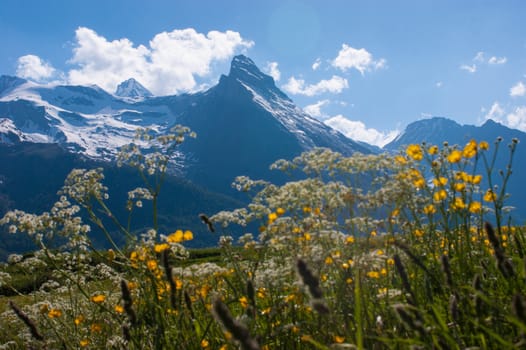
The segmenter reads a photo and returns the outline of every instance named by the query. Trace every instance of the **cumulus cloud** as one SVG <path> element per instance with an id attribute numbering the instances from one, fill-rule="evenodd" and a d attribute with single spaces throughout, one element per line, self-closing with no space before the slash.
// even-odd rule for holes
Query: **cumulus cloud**
<path id="1" fill-rule="evenodd" d="M 497 101 L 491 107 L 489 111 L 485 116 L 485 120 L 491 119 L 498 122 L 511 128 L 520 130 L 526 132 L 526 106 L 517 106 L 512 108 L 511 112 L 507 112 Z"/>
<path id="2" fill-rule="evenodd" d="M 318 95 L 324 93 L 340 93 L 343 89 L 348 88 L 348 80 L 339 76 L 333 75 L 330 79 L 326 80 L 322 80 L 315 84 L 307 85 L 303 79 L 297 79 L 294 77 L 289 78 L 288 82 L 281 87 L 286 91 L 292 94 L 296 94 L 308 96 L 313 96 Z"/>
<path id="3" fill-rule="evenodd" d="M 471 65 L 467 64 L 461 64 L 460 69 L 468 71 L 470 73 L 475 73 L 477 70 L 477 64 L 481 64 L 498 65 L 505 64 L 507 61 L 507 57 L 503 57 L 491 56 L 489 59 L 483 51 L 480 51 L 473 57 L 472 62 L 473 62 Z"/>
<path id="4" fill-rule="evenodd" d="M 55 76 L 57 72 L 55 68 L 51 67 L 53 66 L 39 57 L 35 55 L 26 55 L 18 58 L 17 63 L 16 75 L 22 78 L 33 80 L 39 82 L 45 81 Z"/>
<path id="5" fill-rule="evenodd" d="M 462 70 L 465 70 L 469 72 L 470 73 L 475 73 L 477 70 L 477 66 L 475 64 L 469 65 L 464 64 L 460 66 L 461 71 Z"/>
<path id="6" fill-rule="evenodd" d="M 312 70 L 316 71 L 320 66 L 321 64 L 321 59 L 319 58 L 318 57 L 312 65 Z"/>
<path id="7" fill-rule="evenodd" d="M 280 70 L 278 68 L 278 63 L 276 62 L 268 62 L 265 68 L 266 73 L 267 73 L 271 76 L 272 76 L 275 81 L 279 81 L 280 80 L 281 74 Z"/>
<path id="8" fill-rule="evenodd" d="M 510 96 L 514 97 L 525 96 L 526 94 L 526 86 L 520 81 L 511 88 L 510 89 Z"/>
<path id="9" fill-rule="evenodd" d="M 373 59 L 373 55 L 363 48 L 359 49 L 354 48 L 346 44 L 342 44 L 342 47 L 335 59 L 331 61 L 332 66 L 341 70 L 345 71 L 353 68 L 357 70 L 363 75 L 365 71 L 373 70 L 383 68 L 386 66 L 386 60 L 382 58 L 378 60 Z"/>
<path id="10" fill-rule="evenodd" d="M 331 102 L 330 101 L 326 99 L 324 100 L 318 101 L 318 102 L 314 104 L 308 105 L 303 108 L 305 112 L 313 117 L 318 118 L 322 118 L 327 116 L 321 111 L 322 107 L 326 105 Z"/>
<path id="11" fill-rule="evenodd" d="M 324 123 L 339 131 L 349 138 L 358 141 L 366 142 L 366 143 L 382 147 L 392 141 L 400 133 L 397 131 L 392 131 L 385 133 L 372 128 L 367 128 L 363 122 L 359 121 L 353 121 L 346 118 L 342 115 L 337 115 L 325 121 Z"/>
<path id="12" fill-rule="evenodd" d="M 505 57 L 500 57 L 492 56 L 488 61 L 489 64 L 503 64 L 507 62 L 507 58 Z"/>
<path id="13" fill-rule="evenodd" d="M 203 77 L 209 74 L 213 63 L 230 59 L 237 51 L 252 47 L 255 43 L 243 39 L 238 32 L 230 31 L 223 32 L 211 31 L 206 34 L 200 33 L 191 28 L 160 33 L 154 36 L 147 45 L 136 45 L 126 38 L 110 41 L 99 35 L 94 30 L 84 27 L 79 27 L 76 31 L 76 43 L 70 63 L 78 67 L 69 71 L 68 76 L 70 83 L 81 84 L 96 83 L 108 91 L 113 91 L 119 83 L 131 77 L 135 78 L 155 94 L 163 95 L 185 91 L 190 91 L 198 86 L 195 77 Z"/>

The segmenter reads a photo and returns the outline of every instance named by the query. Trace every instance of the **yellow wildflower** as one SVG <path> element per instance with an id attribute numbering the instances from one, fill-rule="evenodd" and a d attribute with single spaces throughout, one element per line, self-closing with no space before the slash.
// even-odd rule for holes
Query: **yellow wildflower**
<path id="1" fill-rule="evenodd" d="M 193 234 L 190 230 L 186 230 L 183 235 L 183 240 L 188 241 L 193 239 Z"/>
<path id="2" fill-rule="evenodd" d="M 89 345 L 89 340 L 87 339 L 84 339 L 80 340 L 79 344 L 81 347 L 85 347 Z"/>
<path id="3" fill-rule="evenodd" d="M 464 183 L 459 182 L 454 184 L 455 191 L 460 192 L 464 191 L 466 186 L 465 183 Z"/>
<path id="4" fill-rule="evenodd" d="M 462 153 L 458 150 L 454 150 L 448 155 L 447 160 L 451 163 L 457 163 L 461 160 L 462 156 Z"/>
<path id="5" fill-rule="evenodd" d="M 428 204 L 430 205 L 425 206 L 423 210 L 425 214 L 429 215 L 432 214 L 436 213 L 436 209 L 434 205 L 432 204 Z"/>
<path id="6" fill-rule="evenodd" d="M 91 323 L 90 329 L 92 333 L 98 333 L 102 331 L 102 325 L 98 323 L 93 323 L 92 325 Z"/>
<path id="7" fill-rule="evenodd" d="M 400 155 L 396 155 L 394 159 L 396 163 L 402 164 L 402 165 L 407 163 L 407 159 L 404 157 Z"/>
<path id="8" fill-rule="evenodd" d="M 58 318 L 62 316 L 62 311 L 58 309 L 51 309 L 48 313 L 48 317 L 51 318 Z"/>
<path id="9" fill-rule="evenodd" d="M 158 266 L 157 261 L 152 259 L 153 260 L 148 260 L 146 264 L 148 269 L 151 271 L 152 271 L 156 270 Z"/>
<path id="10" fill-rule="evenodd" d="M 428 152 L 430 155 L 434 155 L 438 153 L 438 146 L 434 145 L 428 148 Z"/>
<path id="11" fill-rule="evenodd" d="M 329 256 L 325 258 L 325 264 L 328 265 L 334 264 L 332 263 L 334 262 L 332 257 L 330 256 Z"/>
<path id="12" fill-rule="evenodd" d="M 377 271 L 370 271 L 366 273 L 367 277 L 376 279 L 380 277 L 380 273 Z"/>
<path id="13" fill-rule="evenodd" d="M 209 341 L 205 339 L 204 339 L 202 340 L 201 341 L 200 346 L 205 349 L 209 347 Z"/>
<path id="14" fill-rule="evenodd" d="M 497 197 L 493 190 L 490 189 L 489 188 L 483 197 L 483 200 L 487 202 L 493 202 L 495 201 Z"/>
<path id="15" fill-rule="evenodd" d="M 477 144 L 475 140 L 471 140 L 464 148 L 462 154 L 463 157 L 467 158 L 471 158 L 475 156 L 477 152 Z"/>
<path id="16" fill-rule="evenodd" d="M 247 308 L 249 303 L 248 304 L 248 300 L 247 297 L 243 296 L 239 298 L 239 301 L 242 307 L 242 308 L 246 309 Z"/>
<path id="17" fill-rule="evenodd" d="M 154 250 L 156 253 L 160 253 L 167 249 L 169 249 L 169 245 L 167 243 L 163 243 L 161 244 L 157 244 L 154 246 Z"/>
<path id="18" fill-rule="evenodd" d="M 406 152 L 407 156 L 408 156 L 414 160 L 419 161 L 423 159 L 423 152 L 419 144 L 412 144 L 407 147 Z"/>
<path id="19" fill-rule="evenodd" d="M 414 235 L 417 237 L 421 237 L 425 234 L 424 233 L 423 231 L 419 229 L 415 229 L 414 231 Z"/>
<path id="20" fill-rule="evenodd" d="M 79 326 L 84 320 L 85 319 L 83 315 L 80 315 L 75 318 L 74 323 L 77 326 Z"/>
<path id="21" fill-rule="evenodd" d="M 336 335 L 333 338 L 335 343 L 341 344 L 342 343 L 345 341 L 345 337 Z"/>
<path id="22" fill-rule="evenodd" d="M 105 301 L 106 298 L 105 295 L 99 294 L 91 297 L 90 300 L 95 303 L 99 304 Z"/>
<path id="23" fill-rule="evenodd" d="M 448 179 L 444 177 L 440 177 L 433 179 L 433 182 L 435 186 L 444 186 L 448 183 Z"/>
<path id="24" fill-rule="evenodd" d="M 176 231 L 167 237 L 167 241 L 171 243 L 178 243 L 182 242 L 184 238 L 183 239 L 184 234 L 182 230 L 176 230 Z"/>
<path id="25" fill-rule="evenodd" d="M 479 184 L 480 183 L 482 179 L 482 175 L 476 175 L 472 177 L 471 182 L 471 183 L 475 184 Z"/>
<path id="26" fill-rule="evenodd" d="M 447 193 L 445 190 L 441 189 L 433 194 L 433 200 L 436 202 L 440 202 L 446 199 L 447 197 Z"/>
<path id="27" fill-rule="evenodd" d="M 354 236 L 347 236 L 346 239 L 346 243 L 351 244 L 355 242 L 355 240 Z"/>
<path id="28" fill-rule="evenodd" d="M 273 213 L 268 214 L 268 223 L 271 224 L 278 218 L 278 215 L 276 213 L 272 212 Z"/>
<path id="29" fill-rule="evenodd" d="M 488 142 L 484 141 L 481 141 L 479 144 L 479 148 L 482 150 L 487 150 L 489 149 L 489 145 Z"/>
<path id="30" fill-rule="evenodd" d="M 116 305 L 114 308 L 114 309 L 117 313 L 121 313 L 120 314 L 124 312 L 124 310 L 123 306 L 119 305 Z"/>
<path id="31" fill-rule="evenodd" d="M 285 213 L 285 209 L 284 209 L 280 207 L 279 206 L 276 210 L 276 214 L 279 216 L 283 215 Z"/>
<path id="32" fill-rule="evenodd" d="M 465 208 L 466 206 L 462 198 L 460 197 L 456 197 L 452 205 L 453 209 L 460 210 Z"/>

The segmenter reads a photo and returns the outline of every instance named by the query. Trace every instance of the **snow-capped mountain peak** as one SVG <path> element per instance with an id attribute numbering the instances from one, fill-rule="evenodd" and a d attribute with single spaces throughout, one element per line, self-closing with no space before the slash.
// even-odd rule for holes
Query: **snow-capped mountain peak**
<path id="1" fill-rule="evenodd" d="M 154 95 L 134 78 L 131 78 L 119 84 L 116 90 L 115 95 L 120 97 L 124 97 L 128 98 L 137 99 L 148 97 L 152 97 Z"/>

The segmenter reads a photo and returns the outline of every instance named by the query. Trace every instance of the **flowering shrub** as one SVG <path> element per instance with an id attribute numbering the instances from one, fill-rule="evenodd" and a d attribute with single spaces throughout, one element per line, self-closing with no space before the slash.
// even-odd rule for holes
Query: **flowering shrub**
<path id="1" fill-rule="evenodd" d="M 9 271 L 37 266 L 53 266 L 50 279 L 31 295 L 31 301 L 13 298 L 0 317 L 3 348 L 45 347 L 49 348 L 180 349 L 290 349 L 503 348 L 523 347 L 526 341 L 525 269 L 524 228 L 513 225 L 506 207 L 506 187 L 517 142 L 511 140 L 509 165 L 496 180 L 494 166 L 501 140 L 491 146 L 486 142 L 470 141 L 465 147 L 412 144 L 398 154 L 344 156 L 326 149 L 315 149 L 292 160 L 280 160 L 271 166 L 278 171 L 303 171 L 305 178 L 279 185 L 239 176 L 234 183 L 236 189 L 253 194 L 248 207 L 200 217 L 210 231 L 223 231 L 219 246 L 221 261 L 190 261 L 184 245 L 195 234 L 177 226 L 172 232 L 157 232 L 155 204 L 151 229 L 137 239 L 113 217 L 105 204 L 106 192 L 100 170 L 74 170 L 66 180 L 61 199 L 48 213 L 36 215 L 13 211 L 0 220 L 15 234 L 29 233 L 42 248 L 31 257 L 13 256 L 0 274 L 0 284 L 13 285 Z M 130 211 L 145 199 L 156 202 L 172 153 L 190 131 L 180 126 L 173 137 L 156 137 L 151 131 L 142 131 L 137 145 L 126 146 L 121 161 L 139 168 L 146 186 L 131 191 L 127 205 Z M 89 237 L 90 229 L 77 215 L 83 209 L 94 225 L 105 233 L 113 248 L 106 251 L 95 251 Z M 109 217 L 130 242 L 125 248 L 114 244 L 100 212 Z M 243 234 L 237 241 L 227 234 L 231 224 L 253 227 L 258 222 L 260 232 Z M 68 240 L 63 250 L 47 249 L 45 237 L 59 234 Z"/>

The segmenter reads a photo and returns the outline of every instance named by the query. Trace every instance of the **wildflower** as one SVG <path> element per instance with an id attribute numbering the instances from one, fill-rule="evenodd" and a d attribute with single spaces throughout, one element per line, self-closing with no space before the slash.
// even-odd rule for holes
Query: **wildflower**
<path id="1" fill-rule="evenodd" d="M 188 241 L 193 239 L 193 234 L 190 230 L 186 230 L 183 235 L 183 240 Z"/>
<path id="2" fill-rule="evenodd" d="M 447 158 L 448 162 L 453 163 L 457 163 L 461 160 L 462 156 L 462 153 L 458 150 L 453 150 L 448 156 Z"/>
<path id="3" fill-rule="evenodd" d="M 205 339 L 203 339 L 202 341 L 201 339 L 200 346 L 204 349 L 205 349 L 209 347 L 209 341 Z"/>
<path id="4" fill-rule="evenodd" d="M 438 153 L 438 146 L 434 145 L 428 148 L 428 152 L 430 155 L 434 155 Z"/>
<path id="5" fill-rule="evenodd" d="M 407 147 L 406 152 L 407 155 L 414 160 L 419 161 L 423 159 L 423 152 L 419 144 L 412 144 Z"/>
<path id="6" fill-rule="evenodd" d="M 345 337 L 336 335 L 333 338 L 335 343 L 341 344 L 342 343 L 345 341 Z"/>
<path id="7" fill-rule="evenodd" d="M 430 205 L 425 206 L 423 210 L 425 214 L 429 215 L 432 214 L 436 213 L 436 209 L 434 205 L 432 204 L 428 204 Z"/>
<path id="8" fill-rule="evenodd" d="M 349 278 L 346 279 L 346 283 L 348 284 L 352 284 L 353 280 L 353 279 L 349 277 Z"/>
<path id="9" fill-rule="evenodd" d="M 477 144 L 475 140 L 471 140 L 464 148 L 462 152 L 462 156 L 466 158 L 471 158 L 475 156 L 477 152 Z"/>
<path id="10" fill-rule="evenodd" d="M 495 201 L 497 197 L 493 190 L 490 189 L 489 188 L 483 197 L 483 200 L 487 202 L 491 202 Z"/>
<path id="11" fill-rule="evenodd" d="M 420 229 L 416 229 L 414 232 L 414 235 L 417 237 L 422 237 L 424 234 L 425 233 L 421 230 Z"/>
<path id="12" fill-rule="evenodd" d="M 330 265 L 333 264 L 333 258 L 331 256 L 327 256 L 329 257 L 326 257 L 325 262 L 326 265 Z"/>
<path id="13" fill-rule="evenodd" d="M 394 157 L 395 162 L 396 162 L 402 165 L 407 163 L 407 159 L 404 157 L 400 155 L 398 155 Z"/>
<path id="14" fill-rule="evenodd" d="M 278 218 L 278 215 L 276 213 L 272 212 L 273 213 L 268 214 L 268 223 L 271 224 Z"/>
<path id="15" fill-rule="evenodd" d="M 98 323 L 92 323 L 90 327 L 90 331 L 93 333 L 98 333 L 102 331 L 102 325 Z"/>
<path id="16" fill-rule="evenodd" d="M 464 183 L 459 182 L 454 184 L 455 191 L 460 192 L 464 191 L 466 186 L 465 183 Z"/>
<path id="17" fill-rule="evenodd" d="M 479 184 L 480 183 L 482 179 L 482 175 L 476 175 L 471 178 L 471 183 L 475 184 Z"/>
<path id="18" fill-rule="evenodd" d="M 84 339 L 80 340 L 79 344 L 81 347 L 85 347 L 89 345 L 89 340 L 87 339 Z"/>
<path id="19" fill-rule="evenodd" d="M 433 200 L 436 202 L 440 202 L 446 199 L 447 197 L 447 193 L 445 190 L 441 189 L 433 194 Z"/>
<path id="20" fill-rule="evenodd" d="M 413 184 L 415 188 L 424 188 L 425 186 L 425 181 L 423 177 L 419 177 L 413 180 Z"/>
<path id="21" fill-rule="evenodd" d="M 355 239 L 353 236 L 347 236 L 346 239 L 346 243 L 350 244 L 354 243 Z"/>
<path id="22" fill-rule="evenodd" d="M 116 255 L 113 249 L 109 249 L 108 252 L 108 259 L 111 263 L 114 260 Z"/>
<path id="23" fill-rule="evenodd" d="M 485 141 L 481 141 L 479 144 L 479 148 L 482 150 L 488 150 L 489 148 L 489 143 Z"/>
<path id="24" fill-rule="evenodd" d="M 377 232 L 373 230 L 373 231 L 370 232 L 370 236 L 372 237 L 376 237 L 377 233 Z"/>
<path id="25" fill-rule="evenodd" d="M 284 209 L 280 207 L 279 206 L 276 210 L 276 214 L 279 216 L 281 216 L 285 213 L 285 209 Z"/>
<path id="26" fill-rule="evenodd" d="M 125 311 L 124 310 L 123 306 L 119 305 L 116 305 L 114 308 L 115 312 L 117 312 L 117 313 L 121 314 Z"/>
<path id="27" fill-rule="evenodd" d="M 366 273 L 367 277 L 377 279 L 380 277 L 380 273 L 377 271 L 370 271 Z"/>
<path id="28" fill-rule="evenodd" d="M 387 260 L 387 264 L 391 266 L 394 265 L 394 259 L 390 258 L 388 259 Z"/>
<path id="29" fill-rule="evenodd" d="M 48 313 L 48 317 L 51 318 L 58 318 L 62 316 L 62 311 L 58 309 L 51 309 Z"/>
<path id="30" fill-rule="evenodd" d="M 433 179 L 433 182 L 435 186 L 444 186 L 448 183 L 448 179 L 444 177 L 440 177 Z"/>
<path id="31" fill-rule="evenodd" d="M 99 304 L 104 302 L 106 298 L 105 295 L 99 294 L 93 296 L 89 299 L 93 302 Z"/>
<path id="32" fill-rule="evenodd" d="M 248 306 L 248 301 L 247 297 L 243 296 L 239 298 L 239 301 L 242 307 L 242 308 L 246 309 Z"/>
<path id="33" fill-rule="evenodd" d="M 453 209 L 460 210 L 465 208 L 466 206 L 462 198 L 457 196 L 452 204 Z"/>
<path id="34" fill-rule="evenodd" d="M 83 315 L 80 315 L 75 318 L 74 323 L 77 326 L 79 326 L 84 320 L 85 319 Z"/>
<path id="35" fill-rule="evenodd" d="M 309 206 L 304 206 L 303 211 L 305 213 L 310 213 L 312 210 L 313 209 Z"/>
<path id="36" fill-rule="evenodd" d="M 152 271 L 156 270 L 158 266 L 157 261 L 152 259 L 153 260 L 148 260 L 146 264 L 148 269 L 151 271 Z"/>
<path id="37" fill-rule="evenodd" d="M 156 253 L 160 253 L 167 249 L 169 249 L 169 245 L 166 243 L 161 243 L 163 244 L 158 244 L 154 245 L 154 250 Z"/>
<path id="38" fill-rule="evenodd" d="M 184 234 L 182 230 L 177 230 L 166 238 L 169 243 L 179 243 L 183 241 L 184 239 Z"/>

